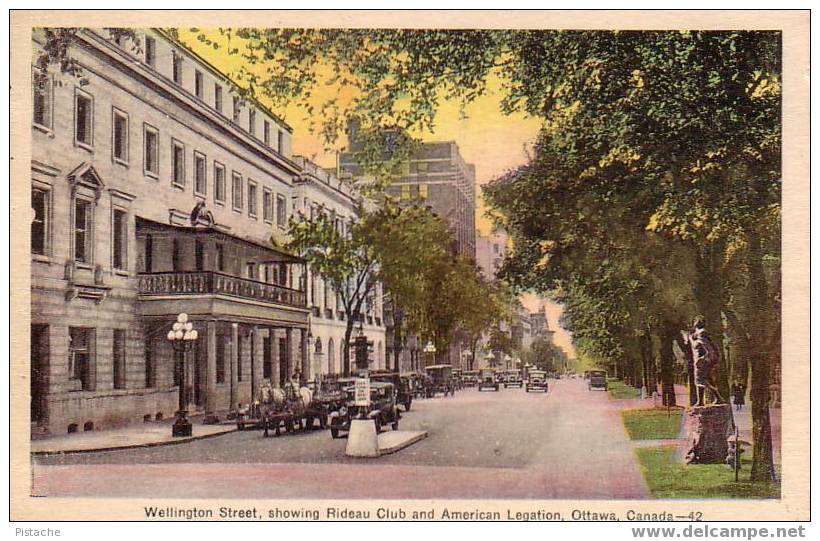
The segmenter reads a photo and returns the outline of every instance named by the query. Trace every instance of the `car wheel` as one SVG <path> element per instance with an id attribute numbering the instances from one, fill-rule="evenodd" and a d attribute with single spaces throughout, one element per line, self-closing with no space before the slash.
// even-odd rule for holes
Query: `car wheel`
<path id="1" fill-rule="evenodd" d="M 399 428 L 399 422 L 400 421 L 396 420 L 391 424 L 392 430 L 397 431 Z"/>

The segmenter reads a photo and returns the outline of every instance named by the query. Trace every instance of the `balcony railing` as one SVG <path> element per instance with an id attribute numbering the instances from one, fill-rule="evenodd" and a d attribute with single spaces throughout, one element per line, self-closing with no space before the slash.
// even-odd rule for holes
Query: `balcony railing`
<path id="1" fill-rule="evenodd" d="M 216 294 L 303 308 L 306 307 L 306 297 L 304 292 L 292 289 L 286 287 L 210 271 L 189 272 L 145 273 L 139 274 L 139 294 L 144 296 L 155 295 L 185 295 Z"/>

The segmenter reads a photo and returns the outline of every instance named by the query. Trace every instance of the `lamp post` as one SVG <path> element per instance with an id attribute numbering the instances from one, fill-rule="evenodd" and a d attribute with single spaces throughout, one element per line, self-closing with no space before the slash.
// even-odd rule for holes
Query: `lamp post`
<path id="1" fill-rule="evenodd" d="M 175 365 L 175 371 L 179 385 L 179 402 L 175 421 L 172 427 L 172 437 L 190 437 L 192 433 L 192 425 L 187 417 L 187 406 L 188 402 L 185 364 L 186 353 L 191 350 L 198 337 L 198 332 L 193 328 L 193 324 L 189 322 L 187 314 L 181 312 L 166 337 L 170 342 L 177 358 Z"/>

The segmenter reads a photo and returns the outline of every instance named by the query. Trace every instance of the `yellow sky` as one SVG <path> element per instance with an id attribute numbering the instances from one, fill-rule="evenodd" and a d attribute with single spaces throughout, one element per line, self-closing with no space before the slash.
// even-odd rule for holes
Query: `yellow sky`
<path id="1" fill-rule="evenodd" d="M 493 77 L 488 84 L 488 93 L 467 105 L 463 113 L 457 103 L 445 102 L 436 115 L 435 132 L 421 135 L 424 141 L 455 140 L 465 161 L 476 165 L 476 185 L 481 185 L 526 161 L 526 150 L 536 138 L 541 121 L 521 114 L 503 115 L 500 108 L 500 81 Z M 292 105 L 283 110 L 271 107 L 273 111 L 283 117 L 293 129 L 293 154 L 305 156 L 326 167 L 335 166 L 335 151 L 340 149 L 326 149 L 318 135 L 312 132 L 310 119 L 306 117 L 303 108 Z M 242 60 L 239 55 L 228 56 L 223 48 L 215 50 L 197 40 L 196 35 L 180 28 L 180 38 L 191 48 L 216 67 L 229 75 L 241 66 Z M 534 295 L 524 295 L 521 300 L 530 311 L 536 311 L 542 302 L 546 305 L 550 327 L 556 331 L 555 341 L 567 351 L 570 356 L 574 356 L 570 335 L 558 327 L 561 306 L 543 301 Z M 486 234 L 490 228 L 490 222 L 485 216 L 479 187 L 476 216 L 477 228 Z M 338 93 L 338 88 L 324 87 L 315 90 L 313 103 L 318 103 L 330 93 Z M 218 31 L 207 31 L 211 39 L 218 38 Z M 272 105 L 262 100 L 268 107 Z"/>

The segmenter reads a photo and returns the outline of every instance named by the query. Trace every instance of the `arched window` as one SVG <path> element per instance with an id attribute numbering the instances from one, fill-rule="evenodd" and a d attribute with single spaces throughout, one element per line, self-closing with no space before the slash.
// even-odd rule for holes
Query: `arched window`
<path id="1" fill-rule="evenodd" d="M 327 351 L 327 369 L 328 373 L 337 373 L 335 352 L 334 341 L 331 337 L 328 342 Z"/>

